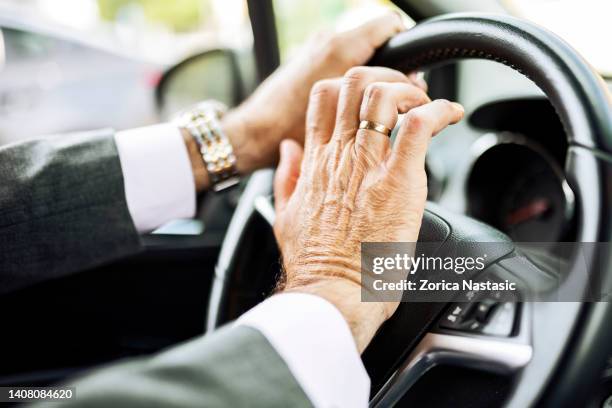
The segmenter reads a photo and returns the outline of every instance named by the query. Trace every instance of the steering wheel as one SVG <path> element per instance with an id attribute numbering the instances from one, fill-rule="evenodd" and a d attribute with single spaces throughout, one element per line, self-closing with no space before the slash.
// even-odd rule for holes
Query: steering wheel
<path id="1" fill-rule="evenodd" d="M 430 368 L 442 363 L 510 374 L 515 382 L 505 399 L 507 406 L 578 406 L 588 400 L 590 387 L 597 382 L 612 350 L 612 303 L 587 301 L 553 302 L 527 300 L 522 302 L 510 302 L 503 308 L 512 323 L 500 332 L 462 330 L 441 322 L 461 304 L 403 302 L 394 316 L 385 323 L 363 355 L 364 363 L 372 379 L 371 406 L 384 407 L 398 404 Z M 461 13 L 430 19 L 391 39 L 373 58 L 371 65 L 386 66 L 406 72 L 453 60 L 472 58 L 494 60 L 523 73 L 542 89 L 555 109 L 564 127 L 568 143 L 565 174 L 577 200 L 577 242 L 608 242 L 612 238 L 612 103 L 604 82 L 572 48 L 553 34 L 530 23 L 509 16 Z M 242 196 L 224 242 L 218 262 L 208 310 L 207 330 L 211 330 L 232 319 L 262 299 L 273 286 L 278 273 L 278 253 L 270 225 L 275 217 L 270 198 L 272 190 L 272 170 L 264 170 L 252 176 Z M 470 255 L 476 242 L 502 243 L 488 256 L 485 272 L 495 276 L 511 277 L 527 286 L 546 277 L 541 269 L 522 255 L 508 237 L 493 228 L 463 215 L 450 213 L 428 202 L 418 242 L 438 242 L 435 250 Z M 570 258 L 569 273 L 561 285 L 572 285 L 573 290 L 587 290 L 588 283 L 579 279 L 580 267 L 585 265 L 608 285 L 612 276 L 612 251 L 603 252 L 596 246 L 579 260 Z"/>

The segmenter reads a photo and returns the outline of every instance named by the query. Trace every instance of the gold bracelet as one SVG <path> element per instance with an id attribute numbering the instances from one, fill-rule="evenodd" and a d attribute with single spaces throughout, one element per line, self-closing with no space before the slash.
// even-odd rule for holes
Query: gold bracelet
<path id="1" fill-rule="evenodd" d="M 231 143 L 221 128 L 220 120 L 226 109 L 223 105 L 217 102 L 203 102 L 180 114 L 177 125 L 186 130 L 194 139 L 198 145 L 206 169 L 208 173 L 212 188 L 216 192 L 222 191 L 239 183 L 240 179 L 237 171 L 236 160 Z"/>

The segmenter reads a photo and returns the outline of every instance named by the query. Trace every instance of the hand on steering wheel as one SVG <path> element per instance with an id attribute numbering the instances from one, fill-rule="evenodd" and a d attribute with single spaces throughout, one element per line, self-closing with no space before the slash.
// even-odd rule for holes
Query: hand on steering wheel
<path id="1" fill-rule="evenodd" d="M 391 316 L 398 306 L 395 302 L 361 302 L 360 247 L 362 242 L 416 242 L 427 196 L 427 183 L 424 165 L 430 138 L 449 125 L 458 122 L 463 116 L 462 105 L 444 100 L 431 101 L 424 91 L 411 83 L 408 77 L 398 71 L 379 67 L 358 67 L 348 71 L 344 78 L 322 81 L 315 85 L 311 93 L 307 116 L 305 151 L 293 140 L 285 140 L 281 146 L 281 159 L 276 175 L 274 188 L 277 216 L 274 229 L 283 257 L 285 274 L 281 290 L 313 293 L 322 296 L 337 306 L 349 324 L 359 350 L 363 351 L 383 322 Z M 407 113 L 392 148 L 387 134 L 369 129 L 359 129 L 360 120 L 394 129 L 400 113 Z"/>
<path id="2" fill-rule="evenodd" d="M 285 141 L 276 185 L 277 215 L 276 236 L 286 259 L 286 290 L 317 291 L 319 282 L 330 280 L 343 290 L 327 297 L 345 313 L 361 349 L 389 310 L 369 304 L 370 309 L 354 309 L 353 315 L 346 313 L 360 298 L 355 259 L 337 254 L 360 254 L 354 240 L 396 239 L 407 231 L 399 229 L 395 219 L 391 227 L 380 221 L 378 212 L 368 201 L 376 202 L 379 208 L 403 210 L 390 196 L 373 194 L 392 187 L 393 176 L 406 181 L 405 186 L 394 186 L 405 194 L 414 182 L 391 163 L 403 154 L 405 163 L 418 161 L 398 140 L 392 151 L 382 136 L 370 131 L 357 131 L 359 119 L 384 122 L 388 108 L 369 109 L 361 118 L 356 114 L 366 84 L 357 89 L 354 81 L 346 81 L 343 86 L 319 85 L 311 103 L 304 164 L 299 170 L 300 147 Z M 516 380 L 509 394 L 494 398 L 512 407 L 537 406 L 578 406 L 592 395 L 592 384 L 599 382 L 606 362 L 601 356 L 611 353 L 612 335 L 608 325 L 612 318 L 612 302 L 524 302 L 509 338 L 440 329 L 439 322 L 448 304 L 404 302 L 380 330 L 362 357 L 372 381 L 371 407 L 388 407 L 400 402 L 432 367 L 449 363 L 457 366 L 512 375 Z M 390 67 L 406 72 L 460 59 L 487 59 L 501 62 L 527 75 L 542 89 L 558 114 L 567 136 L 566 179 L 577 200 L 577 242 L 612 242 L 610 223 L 612 167 L 612 100 L 604 82 L 579 55 L 555 35 L 528 22 L 508 16 L 470 13 L 444 16 L 425 21 L 389 40 L 369 64 Z M 261 222 L 275 219 L 267 197 L 272 190 L 272 172 L 255 173 L 241 198 L 220 253 L 210 300 L 207 327 L 211 331 L 253 305 L 229 295 L 244 278 L 254 284 L 270 273 L 260 265 L 269 265 L 261 250 L 272 244 L 272 235 L 262 238 Z M 473 219 L 430 203 L 424 214 L 419 241 L 440 243 L 439 251 L 469 254 L 478 248 L 472 243 L 489 242 L 502 243 L 499 254 L 487 257 L 492 274 L 506 270 L 522 282 L 542 274 L 535 265 L 529 263 L 503 234 Z M 575 281 L 586 262 L 595 276 L 610 278 L 611 251 L 594 252 L 587 257 L 571 257 L 569 276 Z M 419 126 L 405 122 L 400 138 L 407 141 Z M 349 112 L 353 112 L 352 123 L 346 115 L 349 89 L 357 98 Z M 426 121 L 418 115 L 428 104 L 411 110 L 410 121 Z M 337 103 L 322 103 L 340 98 L 339 116 L 348 120 L 333 122 Z M 323 238 L 310 243 L 304 239 L 308 230 Z M 369 83 L 379 81 L 388 85 L 403 81 L 368 78 Z M 246 244 L 253 235 L 262 243 L 250 247 Z M 388 92 L 374 91 L 387 96 L 378 100 L 394 101 Z M 337 268 L 321 268 L 323 258 Z M 359 327 L 367 315 L 370 326 Z M 576 295 L 588 287 L 577 285 Z M 305 262 L 316 266 L 304 269 Z M 260 285 L 257 294 L 267 290 Z"/>

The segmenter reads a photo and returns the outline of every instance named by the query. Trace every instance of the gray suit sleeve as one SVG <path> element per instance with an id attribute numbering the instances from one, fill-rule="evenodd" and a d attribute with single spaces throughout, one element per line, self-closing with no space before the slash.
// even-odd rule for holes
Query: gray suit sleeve
<path id="1" fill-rule="evenodd" d="M 263 407 L 267 408 L 284 407 L 312 407 L 311 403 L 291 373 L 288 367 L 263 335 L 255 329 L 240 326 L 223 328 L 205 337 L 196 339 L 150 358 L 141 358 L 121 363 L 96 372 L 74 383 L 76 399 L 48 403 L 44 406 L 60 408 L 79 407 L 104 408 L 109 407 L 144 408 L 167 407 L 183 408 L 192 407 Z"/>
<path id="2" fill-rule="evenodd" d="M 46 280 L 59 277 L 93 267 L 139 251 L 141 245 L 126 204 L 121 168 L 112 129 L 50 137 L 7 146 L 0 148 L 0 294 Z"/>

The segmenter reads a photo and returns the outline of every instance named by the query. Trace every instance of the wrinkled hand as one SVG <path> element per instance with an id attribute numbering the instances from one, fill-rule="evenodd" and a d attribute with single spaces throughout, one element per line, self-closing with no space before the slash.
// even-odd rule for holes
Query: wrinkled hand
<path id="1" fill-rule="evenodd" d="M 353 66 L 365 64 L 372 56 L 377 48 L 404 28 L 399 14 L 390 12 L 350 31 L 333 34 L 326 33 L 317 35 L 286 65 L 280 68 L 258 88 L 248 100 L 228 115 L 225 123 L 226 131 L 230 138 L 237 156 L 239 171 L 244 174 L 259 168 L 272 166 L 277 162 L 279 144 L 283 138 L 291 138 L 301 143 L 304 139 L 304 125 L 309 93 L 314 83 L 322 79 L 341 76 Z M 410 79 L 424 88 L 424 81 L 413 75 Z"/>
<path id="2" fill-rule="evenodd" d="M 413 242 L 417 240 L 427 194 L 427 183 L 425 171 L 425 156 L 431 137 L 447 126 L 460 120 L 464 114 L 461 105 L 443 100 L 430 101 L 426 93 L 400 72 L 380 67 L 350 69 L 343 78 L 318 82 L 312 89 L 306 122 L 306 141 L 304 150 L 293 140 L 284 140 L 281 146 L 281 158 L 275 178 L 276 221 L 274 231 L 282 251 L 285 274 L 280 290 L 313 293 L 322 296 L 337 306 L 349 324 L 360 352 L 364 349 L 382 323 L 393 314 L 399 304 L 388 302 L 361 302 L 360 242 Z M 371 120 L 393 129 L 398 119 L 398 113 L 407 113 L 392 148 L 388 137 L 374 131 L 358 129 L 360 120 Z"/>

